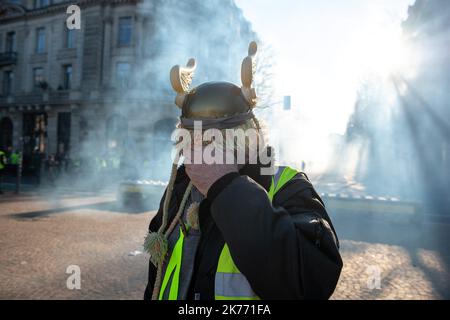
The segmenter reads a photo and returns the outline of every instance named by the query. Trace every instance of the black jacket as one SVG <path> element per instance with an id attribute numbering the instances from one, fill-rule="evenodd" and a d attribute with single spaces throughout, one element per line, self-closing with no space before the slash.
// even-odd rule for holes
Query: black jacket
<path id="1" fill-rule="evenodd" d="M 342 267 L 342 262 L 338 249 L 338 239 L 323 203 L 304 173 L 300 173 L 278 191 L 271 204 L 267 194 L 272 177 L 260 175 L 258 165 L 247 165 L 238 173 L 231 173 L 221 178 L 211 186 L 207 196 L 200 204 L 199 216 L 202 235 L 195 259 L 194 272 L 187 298 L 214 299 L 214 279 L 219 257 L 225 241 L 228 245 L 235 264 L 246 277 L 257 295 L 262 299 L 326 299 L 330 297 L 336 286 Z M 168 214 L 174 216 L 189 181 L 183 167 L 179 167 Z M 156 268 L 149 262 L 149 277 L 144 299 L 150 299 L 156 274 Z M 156 231 L 161 223 L 163 196 L 158 213 L 150 224 L 149 231 Z"/>

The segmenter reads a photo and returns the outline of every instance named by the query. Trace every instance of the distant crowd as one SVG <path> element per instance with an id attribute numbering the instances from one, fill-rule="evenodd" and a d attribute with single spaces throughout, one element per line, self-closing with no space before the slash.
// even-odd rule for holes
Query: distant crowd
<path id="1" fill-rule="evenodd" d="M 83 157 L 71 158 L 68 154 L 62 153 L 52 153 L 47 155 L 36 152 L 26 156 L 23 156 L 20 151 L 8 147 L 5 151 L 0 149 L 0 184 L 5 182 L 14 183 L 18 182 L 36 185 L 55 185 L 58 181 L 65 180 L 95 178 L 95 182 L 104 184 L 111 180 L 136 179 L 144 179 L 151 170 L 149 160 L 133 158 L 132 155 L 126 153 L 120 154 L 106 153 L 99 155 L 84 155 Z M 104 177 L 106 180 L 102 181 Z"/>
<path id="2" fill-rule="evenodd" d="M 3 193 L 2 187 L 6 176 L 9 173 L 16 175 L 18 171 L 19 165 L 21 162 L 21 154 L 16 150 L 11 149 L 13 148 L 9 148 L 5 151 L 0 148 L 0 194 Z"/>

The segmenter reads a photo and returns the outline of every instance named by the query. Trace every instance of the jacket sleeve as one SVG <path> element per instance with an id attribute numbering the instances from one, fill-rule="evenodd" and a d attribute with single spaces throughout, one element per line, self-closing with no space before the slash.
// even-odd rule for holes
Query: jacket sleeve
<path id="1" fill-rule="evenodd" d="M 272 205 L 264 188 L 247 176 L 236 176 L 211 199 L 211 213 L 229 247 L 233 259 L 236 265 L 249 281 L 256 294 L 263 299 L 326 299 L 331 296 L 336 286 L 342 267 L 342 261 L 339 253 L 337 238 L 322 202 L 307 179 L 293 179 L 276 196 Z"/>

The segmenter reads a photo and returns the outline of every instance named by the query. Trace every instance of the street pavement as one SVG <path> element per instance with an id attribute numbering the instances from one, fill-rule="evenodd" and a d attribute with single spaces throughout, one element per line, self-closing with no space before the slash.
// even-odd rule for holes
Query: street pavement
<path id="1" fill-rule="evenodd" d="M 18 195 L 8 192 L 0 196 L 0 299 L 142 299 L 147 277 L 148 257 L 141 249 L 148 225 L 154 214 L 154 210 L 128 212 L 117 206 L 113 192 L 99 195 L 88 192 L 65 192 L 52 193 L 48 191 L 28 191 Z M 450 299 L 449 248 L 445 241 L 450 230 L 448 225 L 425 226 L 390 224 L 384 221 L 361 221 L 361 217 L 339 218 L 330 213 L 341 241 L 341 251 L 344 262 L 344 269 L 332 299 Z M 81 283 L 79 290 L 70 286 L 73 274 L 69 266 L 79 266 Z"/>

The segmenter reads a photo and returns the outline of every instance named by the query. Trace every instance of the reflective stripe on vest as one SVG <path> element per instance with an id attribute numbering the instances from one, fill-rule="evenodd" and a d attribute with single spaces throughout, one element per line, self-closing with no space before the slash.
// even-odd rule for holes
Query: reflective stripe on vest
<path id="1" fill-rule="evenodd" d="M 258 300 L 260 299 L 254 292 L 245 276 L 239 270 L 232 259 L 229 247 L 225 243 L 220 255 L 215 277 L 215 300 Z M 180 227 L 180 234 L 170 257 L 164 276 L 159 296 L 160 300 L 165 299 L 174 300 L 178 298 L 179 276 L 181 267 L 184 237 Z M 299 172 L 288 167 L 279 167 L 277 174 L 272 179 L 268 195 L 271 202 L 277 192 Z M 168 297 L 164 293 L 166 292 L 170 278 L 171 282 Z"/>
<path id="2" fill-rule="evenodd" d="M 215 300 L 258 300 L 260 299 L 254 292 L 245 276 L 239 271 L 232 258 L 227 244 L 225 244 L 221 253 L 215 277 Z"/>

